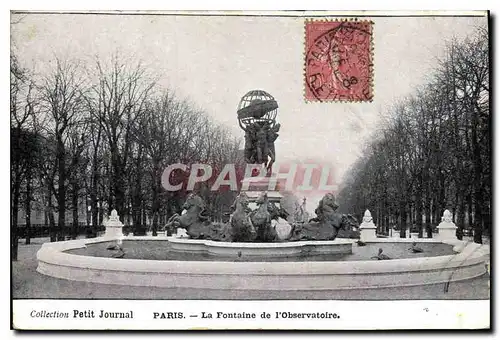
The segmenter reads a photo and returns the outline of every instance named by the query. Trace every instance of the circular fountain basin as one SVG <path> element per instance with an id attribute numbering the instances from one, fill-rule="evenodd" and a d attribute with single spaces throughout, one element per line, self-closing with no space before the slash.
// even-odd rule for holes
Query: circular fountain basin
<path id="1" fill-rule="evenodd" d="M 243 256 L 272 258 L 281 257 L 291 257 L 300 256 L 306 254 L 312 254 L 316 255 L 323 254 L 347 254 L 352 253 L 352 240 L 338 239 L 331 241 L 308 241 L 290 242 L 268 243 L 251 243 L 229 242 L 220 242 L 208 240 L 195 240 L 183 238 L 168 238 L 170 249 L 174 251 L 190 253 L 204 253 L 212 255 L 229 256 Z"/>
<path id="2" fill-rule="evenodd" d="M 117 238 L 100 238 L 65 241 L 44 244 L 37 254 L 38 262 L 37 272 L 62 279 L 100 283 L 137 286 L 176 287 L 201 289 L 254 290 L 329 290 L 396 287 L 442 283 L 468 279 L 483 275 L 486 271 L 485 261 L 489 258 L 489 246 L 455 240 L 418 239 L 418 244 L 435 243 L 444 243 L 453 246 L 454 254 L 441 256 L 406 258 L 380 261 L 374 260 L 339 261 L 307 261 L 307 257 L 312 253 L 331 256 L 352 249 L 352 240 L 290 242 L 286 243 L 230 243 L 160 237 L 123 237 L 124 246 L 128 241 L 159 241 L 168 242 L 172 250 L 187 254 L 194 252 L 210 254 L 211 258 L 202 261 L 184 260 L 153 260 L 101 257 L 71 254 L 70 252 L 102 243 L 117 242 Z M 384 239 L 373 240 L 377 243 L 400 243 L 409 244 L 413 239 Z M 218 261 L 216 256 L 227 257 L 236 257 L 235 261 Z M 245 261 L 239 261 L 237 257 L 239 252 L 246 257 Z M 278 261 L 280 257 L 287 257 L 286 261 Z"/>

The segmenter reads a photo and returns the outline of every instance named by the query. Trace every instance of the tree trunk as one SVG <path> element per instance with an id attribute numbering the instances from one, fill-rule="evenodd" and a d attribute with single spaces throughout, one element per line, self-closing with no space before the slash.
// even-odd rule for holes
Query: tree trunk
<path id="1" fill-rule="evenodd" d="M 431 222 L 431 215 L 430 202 L 428 201 L 426 201 L 425 208 L 425 223 L 426 233 L 427 238 L 432 238 L 433 236 L 432 230 L 433 230 Z"/>
<path id="2" fill-rule="evenodd" d="M 100 227 L 102 226 L 104 219 L 104 207 L 102 202 L 104 202 L 105 201 L 101 198 L 100 202 L 102 203 L 98 206 L 98 221 L 97 226 Z"/>
<path id="3" fill-rule="evenodd" d="M 458 208 L 456 222 L 457 227 L 457 231 L 456 235 L 458 240 L 462 240 L 463 238 L 463 233 L 465 222 L 464 224 L 465 218 L 465 201 L 462 195 L 463 194 L 459 194 L 457 200 L 458 198 Z"/>
<path id="4" fill-rule="evenodd" d="M 141 188 L 141 184 L 140 177 L 138 174 L 135 181 L 132 203 L 133 225 L 134 235 L 142 235 L 141 218 L 141 193 L 140 195 Z"/>
<path id="5" fill-rule="evenodd" d="M 131 211 L 133 197 L 130 194 L 128 200 L 126 207 L 127 213 L 127 226 L 129 226 L 129 230 L 133 230 L 130 228 L 133 224 L 133 220 L 132 213 L 133 215 L 132 209 Z"/>
<path id="6" fill-rule="evenodd" d="M 154 212 L 156 213 L 153 213 L 153 221 L 152 232 L 152 236 L 157 236 L 158 224 L 158 212 Z"/>
<path id="7" fill-rule="evenodd" d="M 56 242 L 57 240 L 57 233 L 54 216 L 53 210 L 52 193 L 52 185 L 51 181 L 47 178 L 46 182 L 47 186 L 46 191 L 47 189 L 47 194 L 46 198 L 47 204 L 46 213 L 48 217 L 50 234 L 50 242 Z"/>
<path id="8" fill-rule="evenodd" d="M 12 178 L 11 197 L 12 202 L 11 209 L 11 254 L 12 260 L 17 261 L 18 257 L 18 222 L 20 191 L 22 178 L 21 157 L 20 149 L 21 151 L 21 126 L 18 124 L 14 130 L 15 133 L 11 137 L 11 174 Z"/>
<path id="9" fill-rule="evenodd" d="M 418 229 L 418 238 L 423 238 L 423 234 L 424 228 L 423 229 L 422 208 L 422 197 L 421 193 L 420 188 L 417 188 L 417 192 L 415 206 L 415 219 L 416 225 Z"/>
<path id="10" fill-rule="evenodd" d="M 141 183 L 142 175 L 141 164 L 143 149 L 142 145 L 139 145 L 137 157 L 134 162 L 135 170 L 136 171 L 135 178 L 132 201 L 133 218 L 134 228 L 134 235 L 139 235 L 143 234 L 145 226 L 142 225 L 141 216 L 142 190 Z"/>
<path id="11" fill-rule="evenodd" d="M 57 154 L 58 176 L 58 195 L 57 193 L 58 212 L 57 240 L 60 241 L 64 240 L 65 232 L 66 196 L 66 187 L 65 183 L 66 179 L 65 149 L 63 142 L 59 135 L 57 143 Z"/>
<path id="12" fill-rule="evenodd" d="M 432 219 L 432 221 L 433 227 L 438 225 L 440 222 L 442 214 L 442 211 L 440 215 L 439 210 L 434 200 L 433 202 Z"/>
<path id="13" fill-rule="evenodd" d="M 92 221 L 90 231 L 90 237 L 95 237 L 97 236 L 97 232 L 99 228 L 100 224 L 99 215 L 99 209 L 97 199 L 96 197 L 95 200 L 91 200 L 91 212 L 92 218 L 91 216 Z"/>
<path id="14" fill-rule="evenodd" d="M 152 232 L 152 236 L 157 236 L 159 211 L 160 209 L 159 195 L 161 183 L 161 178 L 159 174 L 160 173 L 159 169 L 159 165 L 157 162 L 153 167 L 153 176 L 152 181 L 153 185 L 152 202 L 152 211 L 153 217 Z"/>
<path id="15" fill-rule="evenodd" d="M 96 155 L 98 150 L 94 150 L 94 155 L 92 163 L 92 174 L 90 194 L 91 218 L 91 225 L 89 231 L 88 237 L 96 237 L 97 235 L 98 226 L 100 225 L 99 217 L 98 194 L 98 180 L 99 182 L 98 166 L 97 164 L 98 160 Z"/>
<path id="16" fill-rule="evenodd" d="M 19 208 L 20 182 L 19 177 L 16 177 L 14 183 L 14 188 L 12 206 L 11 232 L 11 256 L 13 261 L 17 261 L 18 257 L 18 218 Z"/>
<path id="17" fill-rule="evenodd" d="M 143 227 L 147 229 L 147 214 L 145 201 L 143 200 L 141 203 L 142 209 L 141 207 L 142 219 L 142 223 Z"/>
<path id="18" fill-rule="evenodd" d="M 109 217 L 109 215 L 113 209 L 116 209 L 115 204 L 114 205 L 115 200 L 114 195 L 115 197 L 114 190 L 114 189 L 110 184 L 109 189 L 109 193 L 107 201 L 107 213 Z"/>
<path id="19" fill-rule="evenodd" d="M 141 215 L 140 202 L 138 205 L 137 200 L 134 201 L 137 203 L 133 204 L 133 219 L 134 231 L 134 235 L 140 235 L 142 227 L 141 226 Z"/>
<path id="20" fill-rule="evenodd" d="M 473 147 L 472 160 L 474 165 L 473 178 L 473 185 L 474 189 L 473 191 L 475 207 L 474 224 L 474 242 L 477 243 L 482 244 L 483 217 L 482 210 L 484 202 L 483 199 L 483 195 L 481 179 L 482 167 L 480 146 L 478 140 L 477 130 L 479 124 L 478 115 L 477 113 L 472 115 L 473 116 L 472 129 L 472 149 Z"/>
<path id="21" fill-rule="evenodd" d="M 112 153 L 112 166 L 113 180 L 111 185 L 113 193 L 112 198 L 112 207 L 109 209 L 116 209 L 119 216 L 124 216 L 125 190 L 124 176 L 125 176 L 124 170 L 122 164 L 117 146 L 114 146 L 111 151 Z"/>
<path id="22" fill-rule="evenodd" d="M 406 210 L 405 204 L 400 204 L 400 238 L 406 238 L 407 211 Z"/>
<path id="23" fill-rule="evenodd" d="M 483 215 L 484 227 L 483 231 L 487 236 L 491 236 L 491 209 L 489 204 L 488 204 L 484 206 Z"/>
<path id="24" fill-rule="evenodd" d="M 482 233 L 483 225 L 482 204 L 482 194 L 480 189 L 478 189 L 474 191 L 475 205 L 474 228 L 474 242 L 477 243 L 482 244 Z"/>
<path id="25" fill-rule="evenodd" d="M 78 235 L 78 220 L 79 222 L 78 215 L 78 190 L 79 192 L 78 184 L 76 180 L 74 180 L 72 184 L 72 217 L 73 219 L 71 237 L 72 239 L 76 239 Z"/>
<path id="26" fill-rule="evenodd" d="M 26 175 L 26 196 L 25 201 L 26 223 L 25 227 L 26 233 L 26 242 L 25 242 L 27 245 L 31 243 L 31 210 L 32 188 L 32 170 L 31 165 L 28 165 Z"/>

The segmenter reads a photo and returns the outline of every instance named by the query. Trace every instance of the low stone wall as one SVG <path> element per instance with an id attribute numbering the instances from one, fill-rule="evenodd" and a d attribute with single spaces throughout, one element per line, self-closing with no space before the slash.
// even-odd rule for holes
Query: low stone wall
<path id="1" fill-rule="evenodd" d="M 473 278 L 482 275 L 486 272 L 485 262 L 489 256 L 489 246 L 455 240 L 443 242 L 454 245 L 457 255 L 378 261 L 298 262 L 228 262 L 206 261 L 159 261 L 128 259 L 102 258 L 69 254 L 63 251 L 84 247 L 90 243 L 107 242 L 113 239 L 98 238 L 49 243 L 44 244 L 37 254 L 39 264 L 37 271 L 43 274 L 64 279 L 99 283 L 137 286 L 176 287 L 200 289 L 243 290 L 327 290 L 395 287 L 443 283 Z M 376 242 L 411 242 L 411 240 L 377 239 Z M 132 237 L 129 239 L 155 239 L 151 237 Z M 201 246 L 206 247 L 191 240 L 185 240 Z M 185 245 L 182 241 L 177 246 Z M 428 242 L 439 242 L 432 239 Z"/>

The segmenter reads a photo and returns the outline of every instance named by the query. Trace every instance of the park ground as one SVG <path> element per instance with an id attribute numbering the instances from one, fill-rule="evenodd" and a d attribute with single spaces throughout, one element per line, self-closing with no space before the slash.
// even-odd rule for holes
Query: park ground
<path id="1" fill-rule="evenodd" d="M 490 280 L 489 273 L 474 279 L 451 283 L 445 293 L 445 284 L 436 284 L 423 286 L 392 288 L 320 291 L 229 291 L 214 289 L 169 288 L 145 287 L 99 284 L 58 279 L 40 274 L 36 270 L 37 265 L 36 253 L 47 238 L 32 239 L 32 244 L 27 245 L 21 240 L 19 244 L 18 261 L 12 261 L 12 294 L 14 299 L 158 299 L 205 299 L 276 300 L 282 299 L 353 300 L 371 300 L 444 299 L 458 300 L 467 299 L 490 299 Z"/>

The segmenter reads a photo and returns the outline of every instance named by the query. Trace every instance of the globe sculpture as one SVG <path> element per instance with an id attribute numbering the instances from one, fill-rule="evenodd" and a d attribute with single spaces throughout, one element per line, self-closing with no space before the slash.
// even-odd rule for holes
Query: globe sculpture
<path id="1" fill-rule="evenodd" d="M 287 220 L 289 214 L 281 205 L 282 195 L 277 187 L 269 186 L 270 180 L 273 176 L 271 167 L 276 157 L 274 143 L 278 136 L 280 124 L 276 122 L 278 105 L 275 99 L 267 92 L 260 90 L 255 90 L 247 93 L 241 99 L 237 111 L 238 121 L 241 128 L 245 133 L 245 159 L 248 164 L 259 164 L 267 167 L 267 176 L 252 176 L 243 178 L 242 182 L 247 182 L 248 186 L 240 192 L 231 208 L 233 212 L 228 223 L 220 223 L 212 222 L 207 211 L 207 206 L 201 196 L 191 193 L 182 207 L 186 212 L 180 215 L 175 213 L 169 220 L 166 229 L 172 231 L 178 228 L 185 228 L 188 236 L 193 239 L 209 239 L 215 241 L 244 242 L 267 242 L 317 240 L 334 240 L 341 229 L 351 230 L 357 223 L 351 216 L 339 214 L 336 210 L 338 206 L 332 193 L 327 193 L 320 202 L 315 212 L 317 217 L 309 219 L 305 212 L 305 199 L 303 205 L 303 211 L 296 224 L 290 225 Z"/>
<path id="2" fill-rule="evenodd" d="M 249 164 L 261 164 L 265 166 L 269 175 L 272 173 L 272 165 L 276 159 L 276 155 L 274 143 L 278 136 L 278 132 L 280 128 L 280 124 L 276 122 L 276 118 L 278 110 L 278 103 L 271 94 L 261 90 L 248 91 L 241 99 L 237 111 L 238 121 L 241 128 L 245 133 L 245 161 Z"/>

